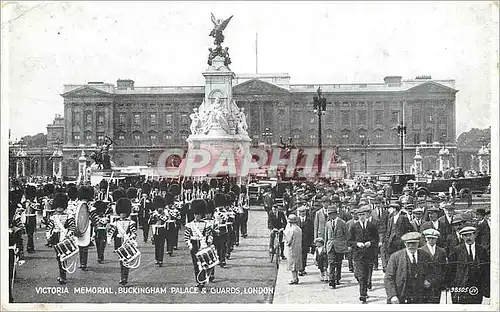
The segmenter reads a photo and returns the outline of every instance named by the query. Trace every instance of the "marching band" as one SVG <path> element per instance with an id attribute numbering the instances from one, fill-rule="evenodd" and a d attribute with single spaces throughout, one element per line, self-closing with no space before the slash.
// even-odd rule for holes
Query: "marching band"
<path id="1" fill-rule="evenodd" d="M 276 189 L 266 195 L 273 202 L 269 208 L 269 229 L 285 228 L 288 215 L 296 214 L 297 223 L 303 231 L 302 258 L 307 260 L 307 252 L 314 253 L 321 271 L 321 278 L 335 289 L 343 276 L 340 264 L 345 257 L 359 284 L 360 301 L 365 302 L 372 287 L 372 271 L 378 269 L 380 257 L 382 269 L 386 275 L 385 282 L 389 303 L 412 303 L 421 302 L 438 303 L 442 292 L 454 287 L 478 286 L 479 294 L 474 296 L 453 294 L 452 303 L 477 303 L 482 296 L 489 296 L 489 278 L 490 230 L 489 211 L 483 209 L 476 212 L 477 220 L 455 211 L 454 202 L 441 193 L 435 198 L 413 197 L 406 187 L 401 197 L 395 199 L 386 193 L 383 185 L 366 182 L 353 184 L 320 182 L 315 184 L 297 183 L 283 193 L 283 201 L 276 200 Z M 165 254 L 172 256 L 178 247 L 179 231 L 184 227 L 184 241 L 190 252 L 197 287 L 202 288 L 215 279 L 215 266 L 226 267 L 233 251 L 248 234 L 247 228 L 249 207 L 246 185 L 231 184 L 228 180 L 213 179 L 201 181 L 148 181 L 131 185 L 118 186 L 103 180 L 95 188 L 85 185 L 15 185 L 9 193 L 9 223 L 11 295 L 16 268 L 24 259 L 24 234 L 27 236 L 26 252 L 35 253 L 33 237 L 37 224 L 37 214 L 42 216 L 41 224 L 46 224 L 46 246 L 54 248 L 59 268 L 58 283 L 67 284 L 67 274 L 74 272 L 77 256 L 82 271 L 86 271 L 89 248 L 95 246 L 98 264 L 103 264 L 106 245 L 112 243 L 117 259 L 106 259 L 120 262 L 120 285 L 128 285 L 129 270 L 140 267 L 141 251 L 137 244 L 138 230 L 142 230 L 142 239 L 146 243 L 150 237 L 155 250 L 156 266 L 163 267 Z M 410 255 L 417 255 L 416 263 L 424 260 L 426 264 L 415 266 L 417 280 L 400 289 L 401 280 L 407 282 L 399 266 L 404 262 L 412 269 Z M 299 271 L 299 276 L 307 275 L 304 268 Z M 271 236 L 270 249 L 274 245 Z"/>

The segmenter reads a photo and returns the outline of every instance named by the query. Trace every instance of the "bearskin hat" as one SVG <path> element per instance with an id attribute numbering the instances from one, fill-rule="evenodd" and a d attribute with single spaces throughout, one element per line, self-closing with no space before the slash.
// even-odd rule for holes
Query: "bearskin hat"
<path id="1" fill-rule="evenodd" d="M 157 195 L 159 196 L 155 196 L 153 202 L 153 208 L 156 209 L 161 208 L 165 208 L 166 204 L 166 203 L 165 199 L 161 196 Z"/>
<path id="2" fill-rule="evenodd" d="M 173 205 L 175 201 L 175 195 L 171 192 L 167 192 L 165 195 L 165 205 Z"/>
<path id="3" fill-rule="evenodd" d="M 204 192 L 207 192 L 208 193 L 210 189 L 210 185 L 205 181 L 204 181 L 201 186 L 201 190 Z"/>
<path id="4" fill-rule="evenodd" d="M 172 184 L 171 184 L 168 190 L 170 192 L 174 194 L 172 195 L 179 195 L 181 192 L 181 188 L 179 184 L 175 183 L 174 183 Z"/>
<path id="5" fill-rule="evenodd" d="M 100 181 L 99 185 L 99 189 L 102 190 L 107 190 L 108 186 L 108 181 L 104 179 Z"/>
<path id="6" fill-rule="evenodd" d="M 159 189 L 159 181 L 154 180 L 151 184 L 152 184 L 152 188 L 155 189 Z"/>
<path id="7" fill-rule="evenodd" d="M 54 194 L 57 193 L 66 193 L 66 189 L 64 187 L 60 186 L 56 186 L 54 190 Z"/>
<path id="8" fill-rule="evenodd" d="M 65 193 L 59 192 L 54 195 L 53 203 L 52 204 L 52 208 L 54 209 L 58 208 L 62 208 L 66 209 L 68 205 L 68 197 Z"/>
<path id="9" fill-rule="evenodd" d="M 225 198 L 226 204 L 227 206 L 231 205 L 234 201 L 234 200 L 231 194 L 225 194 Z"/>
<path id="10" fill-rule="evenodd" d="M 133 199 L 137 197 L 137 188 L 133 187 L 129 187 L 126 192 L 126 197 L 130 199 Z"/>
<path id="11" fill-rule="evenodd" d="M 83 200 L 88 200 L 90 201 L 94 199 L 94 190 L 92 187 L 88 186 L 81 186 L 78 190 L 78 199 Z"/>
<path id="12" fill-rule="evenodd" d="M 78 196 L 78 190 L 76 186 L 74 185 L 72 185 L 67 188 L 67 194 L 69 199 L 72 200 L 76 200 Z"/>
<path id="13" fill-rule="evenodd" d="M 143 183 L 141 189 L 141 193 L 144 194 L 149 194 L 151 191 L 151 185 L 148 183 Z"/>
<path id="14" fill-rule="evenodd" d="M 214 199 L 214 203 L 215 207 L 221 207 L 226 205 L 226 198 L 225 194 L 220 193 L 216 193 Z"/>
<path id="15" fill-rule="evenodd" d="M 231 191 L 229 192 L 228 192 L 226 196 L 229 195 L 229 200 L 230 198 L 231 203 L 235 201 L 237 196 L 235 192 Z"/>
<path id="16" fill-rule="evenodd" d="M 205 200 L 201 199 L 196 199 L 191 202 L 191 210 L 193 214 L 197 214 L 202 215 L 205 213 L 207 206 L 207 204 Z"/>
<path id="17" fill-rule="evenodd" d="M 107 208 L 107 204 L 104 202 L 99 200 L 94 203 L 94 208 L 95 208 L 97 213 L 100 214 L 102 214 L 106 212 Z"/>
<path id="18" fill-rule="evenodd" d="M 160 191 L 167 191 L 168 189 L 168 185 L 167 181 L 163 180 L 159 182 L 159 187 Z"/>
<path id="19" fill-rule="evenodd" d="M 55 188 L 54 185 L 55 184 L 49 183 L 45 185 L 44 186 L 44 195 L 47 196 L 52 197 L 54 193 Z"/>
<path id="20" fill-rule="evenodd" d="M 17 206 L 17 204 L 21 203 L 22 198 L 23 194 L 24 193 L 20 190 L 14 190 L 9 192 L 9 202 Z"/>
<path id="21" fill-rule="evenodd" d="M 213 214 L 215 210 L 215 208 L 214 201 L 210 199 L 207 199 L 206 202 L 206 213 L 209 214 Z"/>
<path id="22" fill-rule="evenodd" d="M 32 185 L 27 185 L 25 191 L 25 195 L 26 199 L 34 199 L 36 196 L 36 187 Z"/>
<path id="23" fill-rule="evenodd" d="M 119 188 L 115 190 L 114 190 L 112 194 L 113 199 L 116 203 L 119 199 L 123 198 L 125 198 L 127 197 L 125 192 L 123 188 Z"/>
<path id="24" fill-rule="evenodd" d="M 132 209 L 132 205 L 130 200 L 128 198 L 125 197 L 119 198 L 116 203 L 116 213 L 119 215 L 123 213 L 125 213 L 127 216 L 130 215 Z"/>

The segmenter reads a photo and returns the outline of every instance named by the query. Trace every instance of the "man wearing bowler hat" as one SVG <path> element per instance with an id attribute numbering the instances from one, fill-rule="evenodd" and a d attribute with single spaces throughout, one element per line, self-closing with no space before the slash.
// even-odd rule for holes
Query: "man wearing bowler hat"
<path id="1" fill-rule="evenodd" d="M 400 237 L 404 243 L 405 248 L 395 252 L 390 256 L 384 280 L 388 303 L 397 304 L 415 304 L 428 303 L 431 296 L 431 287 L 434 281 L 433 270 L 431 264 L 431 258 L 429 254 L 422 250 L 418 250 L 421 234 L 417 232 L 410 232 Z"/>
<path id="2" fill-rule="evenodd" d="M 475 243 L 476 235 L 476 228 L 471 226 L 466 226 L 459 231 L 463 238 L 463 242 L 459 245 L 452 248 L 449 258 L 449 271 L 450 289 L 452 297 L 453 304 L 482 304 L 483 297 L 490 298 L 490 259 L 485 249 L 481 246 Z"/>

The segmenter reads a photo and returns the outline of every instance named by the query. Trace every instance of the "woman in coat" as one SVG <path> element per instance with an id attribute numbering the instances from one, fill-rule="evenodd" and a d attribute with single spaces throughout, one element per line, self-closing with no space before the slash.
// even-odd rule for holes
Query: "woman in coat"
<path id="1" fill-rule="evenodd" d="M 287 262 L 287 269 L 292 272 L 292 279 L 288 284 L 298 284 L 299 281 L 298 276 L 298 272 L 303 270 L 302 255 L 302 231 L 298 225 L 298 219 L 296 215 L 290 214 L 288 218 L 288 224 L 284 231 L 284 238 L 285 246 L 284 250 Z"/>

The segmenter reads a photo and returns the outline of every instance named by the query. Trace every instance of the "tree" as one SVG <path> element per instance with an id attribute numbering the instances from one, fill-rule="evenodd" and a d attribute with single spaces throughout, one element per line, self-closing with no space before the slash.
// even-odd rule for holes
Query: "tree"
<path id="1" fill-rule="evenodd" d="M 491 127 L 485 129 L 480 129 L 474 128 L 467 132 L 464 132 L 459 135 L 457 139 L 457 145 L 458 149 L 463 149 L 470 148 L 477 149 L 477 150 L 481 148 L 483 144 L 486 145 L 491 142 Z M 481 137 L 484 137 L 485 143 L 481 142 Z"/>
<path id="2" fill-rule="evenodd" d="M 47 135 L 42 133 L 39 133 L 31 137 L 30 135 L 22 137 L 23 146 L 26 147 L 32 147 L 39 148 L 46 147 L 47 145 Z"/>

